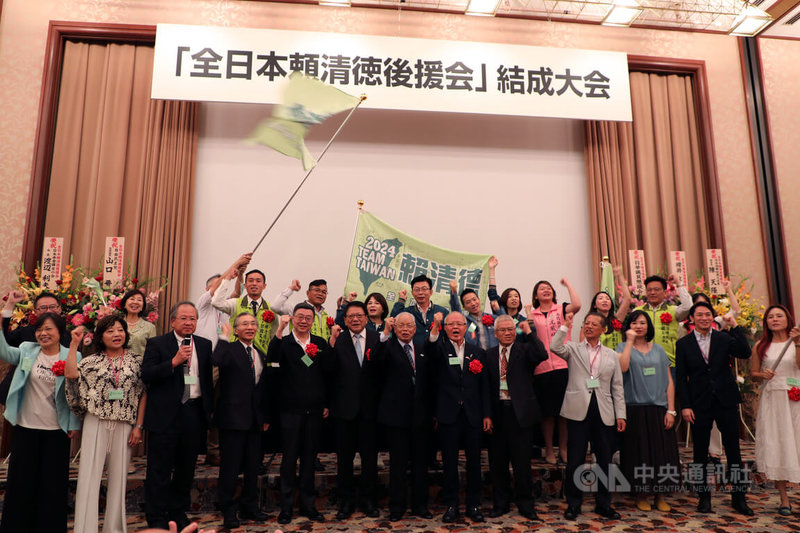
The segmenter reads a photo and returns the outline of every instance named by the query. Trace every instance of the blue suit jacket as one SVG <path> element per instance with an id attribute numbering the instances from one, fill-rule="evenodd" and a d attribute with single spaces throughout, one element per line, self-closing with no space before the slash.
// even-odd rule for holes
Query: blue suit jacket
<path id="1" fill-rule="evenodd" d="M 9 390 L 4 417 L 13 425 L 17 425 L 17 419 L 24 395 L 26 385 L 31 373 L 30 370 L 22 370 L 21 360 L 30 359 L 33 364 L 41 349 L 36 342 L 24 342 L 17 348 L 8 345 L 4 335 L 0 335 L 0 359 L 16 366 Z M 80 429 L 81 425 L 80 419 L 72 413 L 67 403 L 65 389 L 65 376 L 56 376 L 55 402 L 59 425 L 63 431 L 67 432 Z M 69 350 L 61 345 L 59 357 L 60 361 L 66 360 Z M 81 355 L 79 352 L 76 358 L 81 359 Z"/>

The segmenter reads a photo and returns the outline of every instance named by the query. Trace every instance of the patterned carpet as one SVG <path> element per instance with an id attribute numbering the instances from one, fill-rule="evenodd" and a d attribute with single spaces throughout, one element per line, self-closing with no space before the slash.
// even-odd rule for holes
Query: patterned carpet
<path id="1" fill-rule="evenodd" d="M 298 516 L 281 531 L 319 532 L 324 531 L 359 532 L 458 532 L 462 531 L 511 532 L 532 530 L 564 532 L 615 531 L 635 532 L 678 531 L 745 532 L 800 531 L 800 492 L 796 486 L 790 486 L 791 501 L 795 514 L 789 517 L 777 515 L 778 496 L 772 485 L 757 474 L 748 502 L 757 515 L 749 518 L 734 513 L 730 506 L 730 496 L 716 493 L 713 498 L 714 514 L 700 515 L 695 511 L 696 497 L 692 494 L 684 493 L 669 495 L 667 500 L 674 509 L 666 514 L 658 511 L 642 512 L 637 509 L 631 496 L 624 494 L 614 494 L 614 506 L 623 517 L 619 521 L 606 521 L 593 512 L 593 498 L 588 496 L 583 506 L 583 514 L 573 523 L 562 518 L 565 505 L 560 494 L 561 469 L 534 460 L 534 474 L 537 497 L 536 509 L 542 521 L 536 522 L 525 521 L 512 506 L 512 512 L 500 518 L 486 520 L 484 524 L 476 524 L 463 517 L 453 524 L 443 524 L 440 519 L 444 510 L 439 498 L 441 474 L 433 473 L 430 510 L 435 515 L 431 521 L 409 516 L 394 524 L 386 519 L 386 485 L 389 467 L 380 468 L 380 501 L 384 507 L 381 518 L 371 519 L 358 512 L 346 522 L 336 522 L 335 485 L 335 454 L 320 454 L 326 470 L 317 474 L 318 508 L 329 520 L 323 523 L 314 523 Z M 199 463 L 192 496 L 194 512 L 190 517 L 206 529 L 220 529 L 222 524 L 221 516 L 213 511 L 216 492 L 217 468 Z M 271 516 L 265 524 L 244 523 L 234 532 L 274 532 L 277 528 L 277 472 L 280 459 L 278 454 L 268 466 L 266 474 L 262 478 L 262 509 Z M 134 532 L 147 528 L 141 508 L 142 486 L 144 475 L 144 458 L 134 458 L 135 471 L 129 477 L 128 508 L 128 531 Z M 491 487 L 485 482 L 483 509 L 488 515 L 491 505 Z M 754 453 L 752 444 L 743 442 L 743 460 L 752 464 Z M 4 494 L 6 467 L 0 463 L 0 495 Z M 681 448 L 682 461 L 688 463 L 691 459 L 691 448 Z M 71 471 L 73 481 L 77 476 L 77 463 Z M 489 471 L 484 451 L 484 473 Z M 381 454 L 383 460 L 388 464 L 388 456 Z"/>

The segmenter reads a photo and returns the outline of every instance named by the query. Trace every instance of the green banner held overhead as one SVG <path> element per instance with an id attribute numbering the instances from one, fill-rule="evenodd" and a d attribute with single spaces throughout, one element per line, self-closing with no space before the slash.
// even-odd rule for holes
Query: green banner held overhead
<path id="1" fill-rule="evenodd" d="M 409 235 L 388 224 L 366 211 L 361 211 L 359 216 L 344 293 L 356 292 L 360 300 L 373 291 L 384 295 L 391 306 L 396 301 L 400 290 L 407 290 L 407 305 L 411 303 L 410 281 L 422 273 L 433 280 L 433 292 L 431 300 L 435 303 L 449 308 L 449 287 L 451 279 L 457 281 L 459 294 L 465 288 L 473 288 L 485 304 L 488 287 L 488 262 L 490 255 L 454 251 L 437 247 Z"/>

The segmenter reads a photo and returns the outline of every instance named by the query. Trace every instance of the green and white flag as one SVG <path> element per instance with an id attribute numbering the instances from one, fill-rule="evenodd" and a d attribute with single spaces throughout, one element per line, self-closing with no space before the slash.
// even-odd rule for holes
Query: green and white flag
<path id="1" fill-rule="evenodd" d="M 366 295 L 372 292 L 378 292 L 384 295 L 391 306 L 398 298 L 398 291 L 407 289 L 410 306 L 410 281 L 421 273 L 426 275 L 434 281 L 431 300 L 435 303 L 449 308 L 449 282 L 455 279 L 458 283 L 458 291 L 468 288 L 474 289 L 485 304 L 488 287 L 488 262 L 490 255 L 454 251 L 437 247 L 407 234 L 385 222 L 368 212 L 362 211 L 359 216 L 345 288 L 345 294 L 355 291 L 358 299 L 363 300 Z"/>
<path id="2" fill-rule="evenodd" d="M 301 160 L 306 171 L 316 166 L 316 161 L 307 149 L 304 140 L 311 125 L 318 124 L 334 114 L 356 107 L 360 99 L 344 92 L 313 77 L 308 77 L 295 70 L 289 77 L 282 104 L 275 106 L 272 117 L 262 122 L 254 131 L 248 139 L 249 142 L 268 146 L 281 153 Z"/>
<path id="3" fill-rule="evenodd" d="M 611 296 L 612 301 L 616 303 L 616 288 L 612 264 L 604 260 L 601 264 L 601 270 L 600 291 L 605 291 Z"/>

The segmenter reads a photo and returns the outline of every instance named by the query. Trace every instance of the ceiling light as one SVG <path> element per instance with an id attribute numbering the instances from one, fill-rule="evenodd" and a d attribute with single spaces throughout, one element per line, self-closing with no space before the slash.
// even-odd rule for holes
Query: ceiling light
<path id="1" fill-rule="evenodd" d="M 326 6 L 348 7 L 352 4 L 350 0 L 319 0 L 319 5 Z"/>
<path id="2" fill-rule="evenodd" d="M 770 15 L 758 7 L 747 3 L 744 8 L 734 21 L 729 32 L 730 35 L 749 37 L 755 36 L 774 19 Z"/>
<path id="3" fill-rule="evenodd" d="M 643 10 L 643 9 L 636 0 L 614 0 L 611 8 L 602 21 L 602 25 L 626 27 L 630 26 Z"/>
<path id="4" fill-rule="evenodd" d="M 485 16 L 494 16 L 501 0 L 470 0 L 470 1 L 464 14 L 470 15 Z"/>

